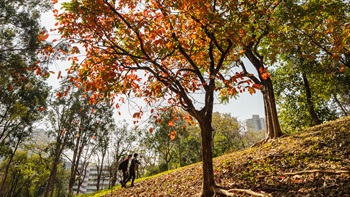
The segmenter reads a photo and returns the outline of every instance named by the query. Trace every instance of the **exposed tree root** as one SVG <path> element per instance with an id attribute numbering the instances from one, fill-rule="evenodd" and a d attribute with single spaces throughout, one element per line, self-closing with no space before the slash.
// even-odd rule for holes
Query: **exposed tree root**
<path id="1" fill-rule="evenodd" d="M 315 169 L 313 170 L 309 170 L 293 172 L 287 173 L 283 173 L 283 175 L 296 175 L 312 173 L 318 173 L 331 174 L 335 174 L 350 173 L 350 171 L 348 170 L 335 170 L 329 169 L 327 170 Z"/>
<path id="2" fill-rule="evenodd" d="M 249 189 L 228 189 L 228 190 L 218 187 L 214 187 L 214 191 L 216 195 L 218 195 L 222 196 L 223 195 L 228 197 L 237 195 L 235 193 L 239 192 L 249 194 L 253 196 L 270 197 L 271 195 L 269 194 L 256 192 Z"/>
<path id="3" fill-rule="evenodd" d="M 251 147 L 257 147 L 268 142 L 270 139 L 270 137 L 267 137 L 267 138 L 260 140 L 253 144 Z"/>

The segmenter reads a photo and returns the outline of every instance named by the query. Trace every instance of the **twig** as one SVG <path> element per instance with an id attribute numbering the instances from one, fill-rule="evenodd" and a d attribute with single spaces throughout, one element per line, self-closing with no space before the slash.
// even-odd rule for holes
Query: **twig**
<path id="1" fill-rule="evenodd" d="M 350 171 L 348 170 L 329 170 L 331 169 L 325 170 L 316 169 L 312 170 L 298 171 L 296 172 L 284 173 L 281 175 L 297 175 L 311 173 L 320 173 L 331 174 L 335 174 L 350 173 Z"/>

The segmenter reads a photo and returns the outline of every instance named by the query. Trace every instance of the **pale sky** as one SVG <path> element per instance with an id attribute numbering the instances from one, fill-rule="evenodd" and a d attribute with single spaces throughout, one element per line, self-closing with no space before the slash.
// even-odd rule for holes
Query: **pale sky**
<path id="1" fill-rule="evenodd" d="M 252 115 L 259 115 L 260 117 L 264 117 L 264 108 L 262 95 L 260 91 L 257 91 L 255 94 L 251 95 L 247 92 L 242 93 L 237 100 L 233 99 L 226 105 L 220 104 L 214 104 L 214 111 L 222 113 L 230 113 L 232 117 L 236 117 L 241 121 L 252 117 Z M 41 19 L 42 24 L 49 32 L 49 39 L 53 39 L 59 37 L 59 35 L 51 33 L 50 30 L 52 27 L 53 29 L 56 22 L 52 14 L 52 10 L 42 15 L 42 21 Z M 65 73 L 65 69 L 70 65 L 66 62 L 55 62 L 52 66 L 51 64 L 49 69 L 57 73 L 61 70 L 63 75 Z M 132 116 L 128 112 L 127 106 L 124 106 L 123 109 L 125 112 L 122 111 L 122 117 L 115 117 L 119 120 L 125 119 L 132 124 Z M 57 75 L 52 75 L 48 81 L 49 85 L 54 87 L 58 87 Z M 245 61 L 245 64 L 252 67 L 248 61 Z M 252 68 L 249 72 L 254 73 Z"/>

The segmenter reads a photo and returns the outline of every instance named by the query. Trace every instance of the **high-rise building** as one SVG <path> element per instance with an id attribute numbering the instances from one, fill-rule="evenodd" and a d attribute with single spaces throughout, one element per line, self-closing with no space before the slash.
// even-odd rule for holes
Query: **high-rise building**
<path id="1" fill-rule="evenodd" d="M 97 166 L 93 164 L 91 164 L 86 167 L 85 176 L 84 180 L 79 189 L 79 194 L 85 194 L 97 191 L 97 179 L 98 173 Z M 108 166 L 104 166 L 102 172 L 102 177 L 101 175 L 100 185 L 99 189 L 101 190 L 109 188 L 111 183 L 110 181 L 109 168 Z M 65 168 L 70 170 L 72 163 L 68 161 L 66 162 L 65 163 Z M 78 188 L 77 183 L 73 186 L 73 190 L 74 194 L 78 194 L 77 193 Z"/>
<path id="2" fill-rule="evenodd" d="M 259 115 L 253 115 L 251 119 L 247 119 L 246 122 L 246 126 L 247 130 L 254 131 L 258 131 L 265 130 L 266 128 L 265 118 L 260 118 Z"/>

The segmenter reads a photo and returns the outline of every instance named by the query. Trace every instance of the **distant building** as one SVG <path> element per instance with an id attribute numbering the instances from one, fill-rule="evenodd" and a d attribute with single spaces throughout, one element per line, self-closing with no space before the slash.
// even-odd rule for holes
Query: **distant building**
<path id="1" fill-rule="evenodd" d="M 247 130 L 258 132 L 257 131 L 265 130 L 266 128 L 265 118 L 260 118 L 259 115 L 253 115 L 251 119 L 247 119 L 246 122 L 246 126 Z"/>
<path id="2" fill-rule="evenodd" d="M 83 182 L 80 188 L 79 194 L 84 194 L 91 193 L 97 191 L 97 177 L 98 173 L 97 166 L 93 164 L 87 166 L 86 170 L 86 174 Z M 110 183 L 109 167 L 105 166 L 103 169 L 101 178 L 100 183 L 100 190 L 106 189 L 110 187 L 111 181 Z M 69 170 L 71 167 L 71 162 L 67 161 L 65 164 L 65 168 Z M 78 194 L 77 193 L 78 188 L 77 183 L 73 186 L 73 190 L 74 194 Z"/>

